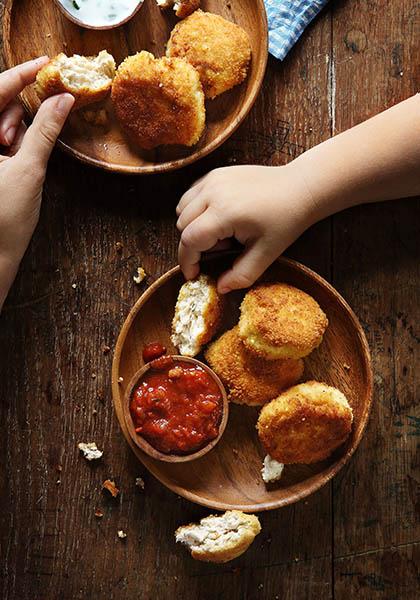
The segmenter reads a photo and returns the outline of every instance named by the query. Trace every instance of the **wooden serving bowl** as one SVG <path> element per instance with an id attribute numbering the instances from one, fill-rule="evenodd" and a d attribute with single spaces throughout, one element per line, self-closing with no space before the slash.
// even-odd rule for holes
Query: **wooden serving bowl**
<path id="1" fill-rule="evenodd" d="M 151 151 L 145 151 L 132 144 L 121 129 L 114 115 L 110 97 L 103 103 L 107 116 L 105 125 L 88 123 L 85 111 L 74 111 L 70 116 L 58 142 L 60 147 L 82 161 L 111 171 L 144 174 L 165 172 L 183 167 L 207 155 L 227 140 L 245 118 L 254 103 L 263 81 L 268 55 L 268 42 L 266 14 L 263 0 L 202 0 L 202 10 L 219 14 L 243 27 L 249 35 L 252 48 L 252 59 L 247 79 L 243 83 L 215 99 L 206 102 L 206 128 L 199 142 L 191 148 L 176 146 L 163 146 Z M 156 56 L 164 56 L 166 43 L 174 26 L 178 22 L 172 10 L 161 11 L 154 0 L 146 0 L 141 9 L 123 26 L 106 30 L 94 30 L 81 28 L 67 18 L 56 4 L 50 0 L 4 0 L 5 7 L 2 32 L 4 61 L 7 68 L 41 55 L 54 56 L 61 52 L 68 54 L 94 55 L 104 49 L 108 50 L 119 64 L 128 56 L 142 50 L 148 50 Z M 31 117 L 36 113 L 40 103 L 33 87 L 28 87 L 22 94 L 22 100 Z"/>
<path id="2" fill-rule="evenodd" d="M 140 9 L 144 2 L 144 0 L 138 0 L 137 4 L 129 15 L 119 21 L 109 25 L 98 26 L 86 24 L 85 22 L 71 14 L 59 0 L 53 0 L 61 12 L 71 21 L 77 25 L 84 28 L 98 31 L 103 30 L 109 30 L 123 25 L 129 21 L 137 12 Z"/>
<path id="3" fill-rule="evenodd" d="M 155 339 L 168 348 L 170 354 L 174 349 L 170 339 L 171 323 L 179 290 L 184 281 L 179 267 L 170 270 L 149 287 L 132 308 L 122 328 L 116 345 L 112 369 L 112 385 L 115 410 L 124 436 L 139 459 L 161 482 L 176 493 L 192 501 L 217 510 L 237 509 L 247 511 L 261 511 L 285 506 L 312 494 L 333 477 L 349 459 L 359 444 L 367 423 L 372 397 L 372 372 L 369 348 L 360 323 L 348 304 L 333 287 L 317 274 L 300 264 L 282 257 L 266 271 L 260 281 L 282 281 L 298 287 L 314 297 L 327 314 L 329 322 L 322 344 L 305 359 L 305 372 L 302 381 L 313 379 L 335 386 L 345 394 L 353 410 L 354 419 L 352 432 L 345 444 L 324 461 L 310 465 L 286 465 L 280 482 L 266 486 L 261 477 L 262 462 L 265 454 L 259 442 L 255 428 L 259 410 L 255 408 L 230 404 L 229 419 L 224 435 L 213 451 L 188 465 L 162 463 L 145 454 L 134 443 L 128 431 L 124 416 L 125 381 L 130 381 L 139 366 L 143 346 Z M 239 319 L 239 306 L 245 290 L 227 294 L 222 331 L 233 327 Z M 216 277 L 231 264 L 232 257 L 221 256 L 205 262 L 202 267 L 204 272 Z M 118 377 L 123 377 L 124 383 L 118 384 Z"/>
<path id="4" fill-rule="evenodd" d="M 136 386 L 139 384 L 142 378 L 151 368 L 150 363 L 144 364 L 134 375 L 128 385 L 125 392 L 124 402 L 122 407 L 124 415 L 125 424 L 131 439 L 138 448 L 144 453 L 153 459 L 163 461 L 169 463 L 176 463 L 187 462 L 198 459 L 206 454 L 215 447 L 221 438 L 225 430 L 228 419 L 229 409 L 229 405 L 225 388 L 217 375 L 204 363 L 193 358 L 176 355 L 171 355 L 175 362 L 180 361 L 198 365 L 208 373 L 216 383 L 220 391 L 222 399 L 222 413 L 219 428 L 218 436 L 209 442 L 206 446 L 195 452 L 186 455 L 166 454 L 157 450 L 140 435 L 136 433 L 129 407 L 132 395 Z"/>

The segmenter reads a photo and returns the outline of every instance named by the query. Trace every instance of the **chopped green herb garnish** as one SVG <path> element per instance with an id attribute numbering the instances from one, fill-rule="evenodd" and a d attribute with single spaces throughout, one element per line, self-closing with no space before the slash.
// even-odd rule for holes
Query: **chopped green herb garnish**
<path id="1" fill-rule="evenodd" d="M 77 0 L 72 0 L 72 3 L 73 5 L 76 10 L 80 10 L 80 7 L 76 1 Z"/>

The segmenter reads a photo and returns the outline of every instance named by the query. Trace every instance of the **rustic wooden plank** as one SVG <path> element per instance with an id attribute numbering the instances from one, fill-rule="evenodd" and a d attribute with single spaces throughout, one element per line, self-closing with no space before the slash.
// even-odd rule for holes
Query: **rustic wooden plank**
<path id="1" fill-rule="evenodd" d="M 367 434 L 353 460 L 334 482 L 334 557 L 357 553 L 355 557 L 335 559 L 335 595 L 336 599 L 356 595 L 365 599 L 377 594 L 384 598 L 415 598 L 418 582 L 415 566 L 419 551 L 408 545 L 420 539 L 418 492 L 420 477 L 416 458 L 419 415 L 416 404 L 417 370 L 419 351 L 417 323 L 419 319 L 418 288 L 419 277 L 418 224 L 413 216 L 418 213 L 419 203 L 414 200 L 356 208 L 334 217 L 333 246 L 334 283 L 348 300 L 364 325 L 372 351 L 375 377 L 374 403 Z M 418 2 L 410 0 L 398 4 L 378 2 L 359 3 L 335 2 L 333 18 L 335 103 L 334 128 L 339 132 L 414 94 L 420 87 L 419 69 L 420 41 L 419 34 L 420 14 Z M 377 548 L 387 549 L 376 553 Z"/>

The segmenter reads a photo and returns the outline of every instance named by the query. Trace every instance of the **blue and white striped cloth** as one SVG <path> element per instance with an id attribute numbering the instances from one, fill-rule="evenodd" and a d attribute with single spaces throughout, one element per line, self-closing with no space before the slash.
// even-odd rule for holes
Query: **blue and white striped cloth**
<path id="1" fill-rule="evenodd" d="M 278 59 L 283 60 L 292 47 L 296 43 L 306 27 L 328 2 L 328 0 L 265 0 L 268 23 L 269 35 L 269 52 Z"/>

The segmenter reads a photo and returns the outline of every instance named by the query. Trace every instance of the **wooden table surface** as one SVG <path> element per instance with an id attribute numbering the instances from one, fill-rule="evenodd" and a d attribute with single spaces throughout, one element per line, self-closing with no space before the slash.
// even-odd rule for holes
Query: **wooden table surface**
<path id="1" fill-rule="evenodd" d="M 103 345 L 113 347 L 124 318 L 142 289 L 131 280 L 138 264 L 146 267 L 149 283 L 176 263 L 177 235 L 173 208 L 192 180 L 216 166 L 251 162 L 269 165 L 283 164 L 306 149 L 404 99 L 420 90 L 420 5 L 417 0 L 337 0 L 324 10 L 283 63 L 270 59 L 263 90 L 248 119 L 231 140 L 209 158 L 178 173 L 147 178 L 120 176 L 89 168 L 57 152 L 50 163 L 40 223 L 0 318 L 0 416 L 2 427 L 0 458 L 1 599 L 22 600 L 228 599 L 413 599 L 419 597 L 420 512 L 418 447 L 420 424 L 416 392 L 419 340 L 419 202 L 411 200 L 351 209 L 315 226 L 286 252 L 326 277 L 350 303 L 364 326 L 373 354 L 375 386 L 373 410 L 367 432 L 355 456 L 335 480 L 307 500 L 281 510 L 261 514 L 262 532 L 245 556 L 223 566 L 196 563 L 173 539 L 175 527 L 209 514 L 207 510 L 178 498 L 150 476 L 136 460 L 122 436 L 113 413 L 110 386 L 111 353 L 103 354 Z M 95 440 L 105 456 L 98 464 L 89 464 L 78 454 L 77 442 Z M 122 493 L 117 501 L 103 497 L 101 483 L 114 477 Z M 144 492 L 135 487 L 136 476 L 145 479 Z M 119 528 L 128 533 L 125 541 L 117 538 Z M 95 507 L 105 512 L 102 519 L 95 518 Z M 122 254 L 116 251 L 117 241 L 123 244 Z"/>

